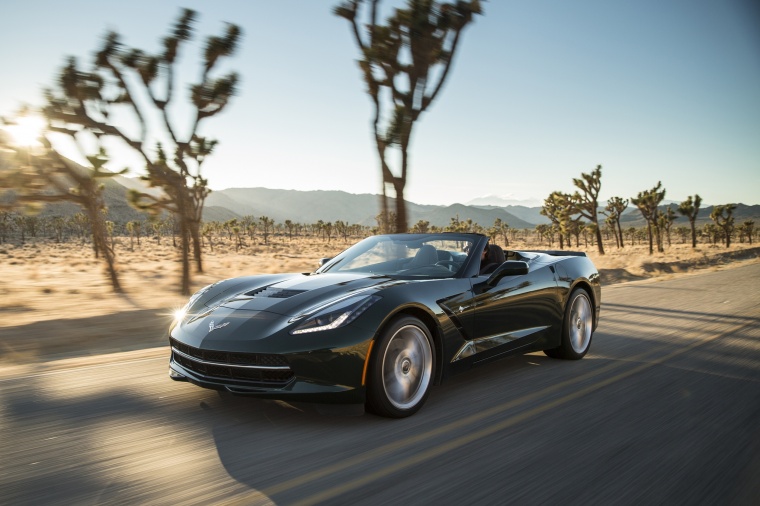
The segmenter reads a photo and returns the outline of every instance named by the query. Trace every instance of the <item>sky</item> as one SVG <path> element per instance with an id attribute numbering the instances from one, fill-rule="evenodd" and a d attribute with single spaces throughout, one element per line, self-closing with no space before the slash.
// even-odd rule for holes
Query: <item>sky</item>
<path id="1" fill-rule="evenodd" d="M 631 197 L 662 182 L 668 200 L 680 201 L 697 192 L 706 204 L 740 203 L 760 205 L 760 4 L 752 0 L 541 0 L 531 1 L 493 0 L 483 3 L 484 13 L 466 28 L 448 80 L 436 100 L 417 122 L 411 143 L 406 199 L 419 204 L 450 205 L 488 196 L 537 206 L 551 191 L 573 192 L 572 178 L 602 165 L 601 198 Z M 155 52 L 183 6 L 199 12 L 194 40 L 182 55 L 181 92 L 199 75 L 198 65 L 206 36 L 221 34 L 227 21 L 240 25 L 245 35 L 238 50 L 220 69 L 240 73 L 238 93 L 223 113 L 207 120 L 199 132 L 220 142 L 202 169 L 212 189 L 249 187 L 377 193 L 381 191 L 378 161 L 370 121 L 373 110 L 356 62 L 359 55 L 347 22 L 331 13 L 338 0 L 213 0 L 103 2 L 94 0 L 4 2 L 0 19 L 0 116 L 12 115 L 22 104 L 42 105 L 42 90 L 52 85 L 67 56 L 75 56 L 86 69 L 107 30 L 116 30 L 127 45 Z M 143 174 L 140 160 L 118 144 L 109 145 L 110 169 L 129 168 L 131 177 Z M 178 125 L 190 125 L 179 106 L 174 117 Z M 384 0 L 388 7 L 402 3 Z"/>

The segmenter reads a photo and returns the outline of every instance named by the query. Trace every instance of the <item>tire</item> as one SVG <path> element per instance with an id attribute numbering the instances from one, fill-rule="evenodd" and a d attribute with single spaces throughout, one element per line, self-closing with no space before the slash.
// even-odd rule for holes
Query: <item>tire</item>
<path id="1" fill-rule="evenodd" d="M 383 331 L 376 343 L 370 359 L 367 405 L 369 410 L 379 415 L 394 418 L 408 417 L 420 409 L 428 397 L 433 375 L 434 353 L 433 341 L 429 330 L 419 319 L 409 316 L 402 316 L 393 320 Z"/>
<path id="2" fill-rule="evenodd" d="M 592 304 L 588 293 L 582 289 L 576 289 L 572 293 L 567 304 L 564 316 L 560 347 L 544 350 L 545 355 L 554 358 L 577 360 L 583 358 L 589 350 L 593 332 L 594 313 Z"/>

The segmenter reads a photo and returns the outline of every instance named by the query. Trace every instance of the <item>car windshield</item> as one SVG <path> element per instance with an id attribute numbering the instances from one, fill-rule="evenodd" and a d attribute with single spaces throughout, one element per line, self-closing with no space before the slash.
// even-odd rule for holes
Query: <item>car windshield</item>
<path id="1" fill-rule="evenodd" d="M 396 234 L 370 237 L 358 243 L 334 258 L 316 272 L 365 273 L 403 278 L 424 278 L 437 279 L 454 277 L 464 265 L 477 237 L 461 234 Z"/>

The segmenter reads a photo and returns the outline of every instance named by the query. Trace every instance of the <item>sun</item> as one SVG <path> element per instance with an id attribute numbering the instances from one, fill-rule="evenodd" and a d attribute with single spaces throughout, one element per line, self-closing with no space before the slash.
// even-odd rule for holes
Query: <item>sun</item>
<path id="1" fill-rule="evenodd" d="M 44 120 L 38 116 L 22 116 L 15 119 L 15 124 L 5 125 L 4 129 L 11 137 L 14 144 L 24 147 L 40 146 L 39 140 L 46 125 Z"/>

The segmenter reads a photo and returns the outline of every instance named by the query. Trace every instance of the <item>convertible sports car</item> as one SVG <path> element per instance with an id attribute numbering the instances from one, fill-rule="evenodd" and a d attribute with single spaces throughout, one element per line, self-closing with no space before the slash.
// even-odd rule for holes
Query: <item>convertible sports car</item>
<path id="1" fill-rule="evenodd" d="M 418 411 L 428 396 L 431 386 L 469 368 L 507 355 L 542 350 L 551 358 L 580 359 L 587 353 L 599 316 L 601 292 L 598 271 L 584 253 L 561 251 L 504 251 L 481 234 L 437 233 L 370 236 L 331 259 L 324 259 L 314 273 L 246 276 L 217 282 L 198 291 L 178 314 L 170 330 L 170 378 L 190 382 L 202 387 L 282 400 L 365 404 L 369 410 L 387 417 L 406 417 Z"/>

